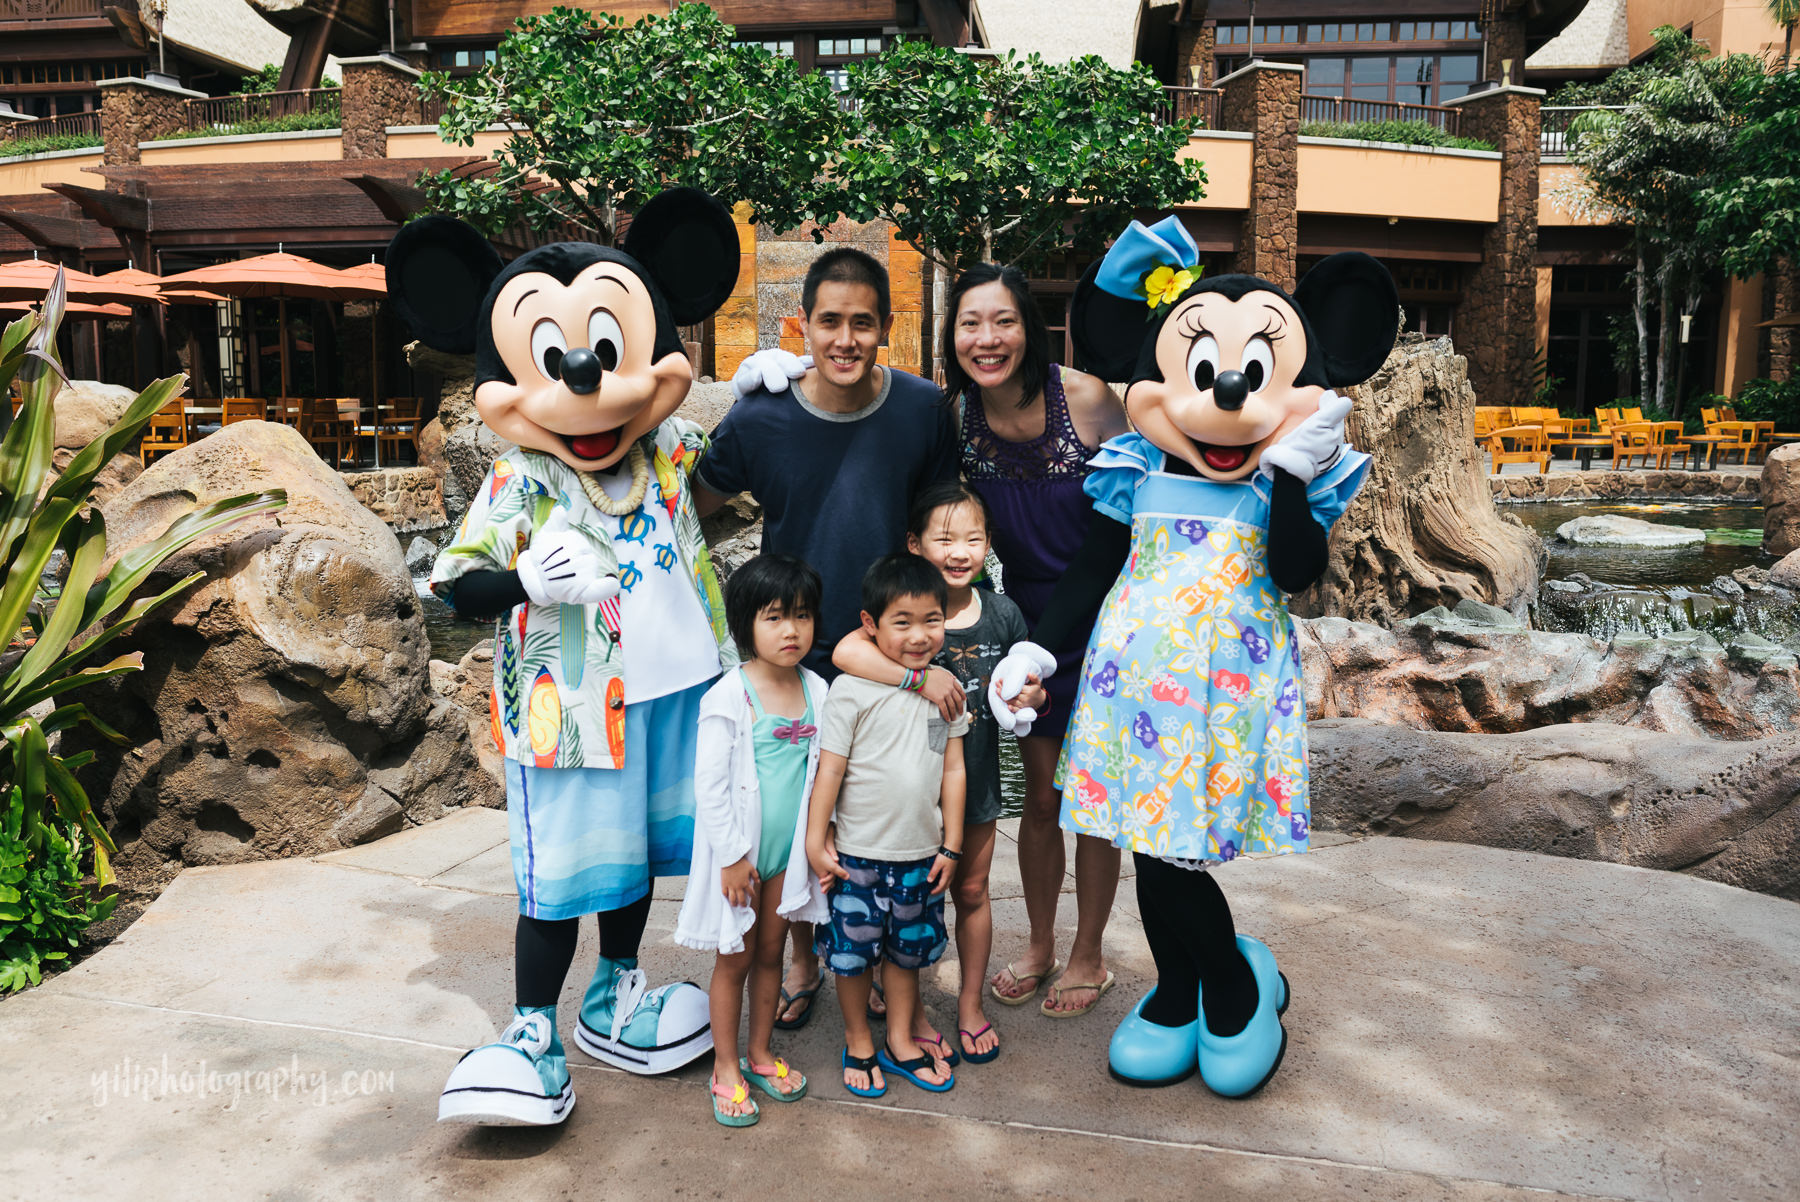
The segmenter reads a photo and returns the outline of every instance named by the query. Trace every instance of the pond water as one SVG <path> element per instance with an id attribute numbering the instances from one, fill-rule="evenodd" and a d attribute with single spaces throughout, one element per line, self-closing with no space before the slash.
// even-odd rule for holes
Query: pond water
<path id="1" fill-rule="evenodd" d="M 1563 579 L 1578 571 L 1597 581 L 1620 586 L 1652 585 L 1703 588 L 1714 578 L 1744 567 L 1769 567 L 1776 561 L 1761 550 L 1763 511 L 1758 505 L 1676 502 L 1641 502 L 1610 504 L 1517 504 L 1506 508 L 1544 539 L 1550 555 L 1545 579 Z M 1579 547 L 1556 541 L 1556 529 L 1574 518 L 1607 514 L 1629 516 L 1654 523 L 1706 530 L 1707 542 L 1675 548 Z"/>

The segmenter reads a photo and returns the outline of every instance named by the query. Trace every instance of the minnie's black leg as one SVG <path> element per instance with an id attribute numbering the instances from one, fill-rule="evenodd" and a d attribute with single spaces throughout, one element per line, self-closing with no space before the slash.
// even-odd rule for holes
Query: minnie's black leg
<path id="1" fill-rule="evenodd" d="M 1157 988 L 1142 1010 L 1144 1019 L 1162 1026 L 1181 1026 L 1192 1021 L 1203 1000 L 1207 1029 L 1220 1037 L 1241 1033 L 1254 1013 L 1258 995 L 1252 971 L 1237 947 L 1235 929 L 1229 906 L 1211 873 L 1183 868 L 1146 855 L 1134 854 L 1140 911 L 1159 975 Z"/>

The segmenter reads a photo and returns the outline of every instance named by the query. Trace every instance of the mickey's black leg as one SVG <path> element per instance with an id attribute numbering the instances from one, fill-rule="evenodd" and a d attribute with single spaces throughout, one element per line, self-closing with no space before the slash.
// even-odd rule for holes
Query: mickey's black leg
<path id="1" fill-rule="evenodd" d="M 520 915 L 516 929 L 515 946 L 516 1000 L 519 1006 L 527 1008 L 550 1007 L 557 1005 L 563 984 L 575 954 L 579 925 L 579 919 L 546 920 Z"/>

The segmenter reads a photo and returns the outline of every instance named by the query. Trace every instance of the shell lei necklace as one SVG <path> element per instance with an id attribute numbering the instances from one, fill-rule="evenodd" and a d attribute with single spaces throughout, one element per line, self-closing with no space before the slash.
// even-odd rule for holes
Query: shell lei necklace
<path id="1" fill-rule="evenodd" d="M 642 505 L 647 494 L 649 471 L 647 457 L 641 441 L 632 445 L 627 460 L 631 471 L 632 487 L 623 499 L 616 500 L 605 492 L 595 473 L 583 471 L 577 474 L 587 498 L 601 513 L 616 517 L 623 517 L 636 511 Z"/>

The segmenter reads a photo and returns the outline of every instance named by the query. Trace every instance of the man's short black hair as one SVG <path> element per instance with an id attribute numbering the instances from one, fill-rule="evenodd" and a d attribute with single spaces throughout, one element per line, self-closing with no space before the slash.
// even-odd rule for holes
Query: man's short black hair
<path id="1" fill-rule="evenodd" d="M 913 596 L 927 596 L 933 598 L 941 608 L 948 608 L 948 587 L 940 571 L 922 557 L 906 552 L 898 552 L 879 559 L 865 573 L 861 588 L 863 610 L 878 623 L 890 606 L 902 598 Z"/>
<path id="2" fill-rule="evenodd" d="M 728 630 L 741 656 L 747 661 L 755 657 L 754 632 L 757 616 L 771 604 L 781 605 L 786 613 L 801 609 L 817 618 L 822 592 L 821 576 L 809 564 L 793 556 L 780 553 L 764 553 L 750 560 L 730 575 L 724 587 L 725 612 Z"/>
<path id="3" fill-rule="evenodd" d="M 891 301 L 889 277 L 885 268 L 869 254 L 853 247 L 839 247 L 821 254 L 809 267 L 803 281 L 801 303 L 803 311 L 809 316 L 813 311 L 819 286 L 826 282 L 867 285 L 876 292 L 878 318 L 885 323 L 891 314 Z"/>

